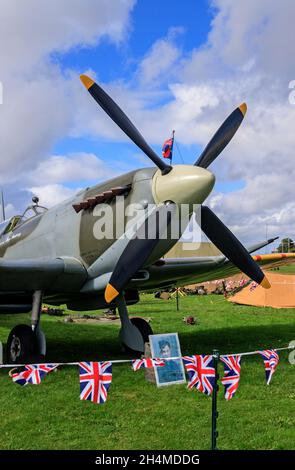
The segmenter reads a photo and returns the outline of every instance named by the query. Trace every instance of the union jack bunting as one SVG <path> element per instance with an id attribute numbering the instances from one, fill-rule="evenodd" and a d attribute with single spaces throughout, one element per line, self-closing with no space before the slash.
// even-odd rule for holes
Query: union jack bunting
<path id="1" fill-rule="evenodd" d="M 263 351 L 259 351 L 259 354 L 263 357 L 265 368 L 266 378 L 266 382 L 268 386 L 270 382 L 272 377 L 272 376 L 275 371 L 279 361 L 279 357 L 278 353 L 274 350 L 265 350 Z"/>
<path id="2" fill-rule="evenodd" d="M 187 356 L 183 357 L 184 364 L 188 374 L 189 378 L 188 388 L 191 389 L 195 387 L 201 392 L 209 396 L 212 392 L 215 379 L 215 373 L 213 355 L 196 355 L 194 356 Z"/>
<path id="3" fill-rule="evenodd" d="M 79 362 L 80 382 L 80 400 L 89 400 L 95 403 L 100 404 L 105 402 L 107 398 L 108 391 L 112 381 L 112 362 Z"/>
<path id="4" fill-rule="evenodd" d="M 136 371 L 142 368 L 150 368 L 154 367 L 165 366 L 165 361 L 161 360 L 163 359 L 157 358 L 152 359 L 150 358 L 142 358 L 144 359 L 133 360 L 132 363 L 133 370 Z"/>
<path id="5" fill-rule="evenodd" d="M 32 365 L 25 365 L 25 370 L 20 372 L 14 373 L 11 375 L 13 382 L 17 383 L 22 386 L 29 384 L 27 383 L 34 384 L 40 384 L 42 379 L 50 372 L 56 368 L 59 364 L 34 364 Z"/>
<path id="6" fill-rule="evenodd" d="M 240 378 L 241 365 L 240 364 L 241 358 L 240 354 L 235 356 L 220 356 L 220 360 L 224 363 L 224 377 L 220 380 L 224 386 L 225 390 L 225 396 L 224 394 L 226 400 L 230 400 L 233 396 L 237 390 Z"/>

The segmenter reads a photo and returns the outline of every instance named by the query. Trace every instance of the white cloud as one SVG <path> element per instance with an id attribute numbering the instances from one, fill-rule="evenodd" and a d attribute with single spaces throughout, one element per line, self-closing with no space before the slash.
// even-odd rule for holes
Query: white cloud
<path id="1" fill-rule="evenodd" d="M 264 75 L 270 75 L 281 78 L 293 74 L 293 69 L 292 46 L 294 34 L 292 19 L 295 13 L 295 3 L 291 0 L 283 0 L 279 2 L 275 0 L 247 0 L 247 2 L 238 2 L 231 0 L 214 0 L 213 4 L 218 8 L 218 13 L 213 22 L 213 27 L 209 39 L 209 44 L 226 66 L 235 68 L 252 62 L 254 72 L 260 71 Z"/>
<path id="2" fill-rule="evenodd" d="M 224 76 L 234 76 L 239 78 L 243 72 L 258 73 L 276 79 L 281 79 L 293 74 L 294 59 L 292 55 L 293 33 L 292 19 L 295 13 L 295 3 L 291 0 L 283 0 L 279 3 L 275 0 L 248 0 L 244 2 L 238 2 L 234 0 L 211 0 L 211 4 L 214 8 L 215 12 L 207 42 L 201 47 L 193 51 L 191 60 L 187 62 L 186 76 L 192 81 Z"/>
<path id="3" fill-rule="evenodd" d="M 71 107 L 65 91 L 65 87 L 59 75 L 55 78 L 41 77 L 37 80 L 22 80 L 20 76 L 4 84 L 4 102 L 0 109 L 0 143 L 1 155 L 0 166 L 1 182 L 14 179 L 18 173 L 33 166 L 38 161 L 48 155 L 54 142 L 59 138 L 67 133 L 71 123 Z"/>
<path id="4" fill-rule="evenodd" d="M 211 168 L 216 172 L 217 180 L 245 180 L 245 188 L 229 193 L 214 193 L 211 199 L 214 203 L 217 214 L 245 241 L 253 241 L 264 237 L 267 224 L 268 235 L 292 235 L 295 231 L 294 177 L 295 147 L 294 123 L 295 119 L 295 106 L 291 106 L 288 99 L 290 80 L 294 79 L 295 59 L 293 52 L 293 25 L 291 19 L 295 13 L 295 2 L 285 1 L 279 3 L 274 0 L 262 1 L 237 2 L 233 0 L 215 0 L 214 5 L 218 8 L 207 43 L 193 52 L 190 58 L 184 61 L 183 68 L 178 75 L 178 83 L 170 83 L 171 101 L 159 109 L 147 111 L 146 118 L 141 120 L 150 135 L 156 140 L 165 127 L 176 128 L 176 138 L 185 144 L 198 143 L 204 146 L 230 112 L 243 101 L 248 102 L 248 112 L 242 125 L 233 140 Z"/>
<path id="5" fill-rule="evenodd" d="M 292 185 L 288 184 L 284 184 L 283 177 L 279 174 L 275 172 L 271 174 L 261 174 L 248 180 L 244 188 L 231 193 L 215 193 L 209 200 L 210 205 L 225 224 L 230 225 L 235 234 L 245 240 L 252 241 L 263 239 L 267 230 L 269 236 L 294 236 L 295 230 L 295 213 L 294 190 Z M 287 178 L 288 182 L 294 179 L 294 170 L 293 173 Z"/>
<path id="6" fill-rule="evenodd" d="M 224 180 L 245 180 L 245 188 L 229 193 L 215 193 L 211 198 L 214 208 L 224 221 L 245 240 L 252 240 L 263 237 L 267 226 L 269 235 L 292 235 L 295 231 L 294 177 L 295 147 L 294 123 L 295 119 L 295 107 L 290 105 L 288 98 L 288 82 L 294 78 L 295 61 L 292 42 L 293 30 L 291 18 L 295 15 L 295 3 L 287 0 L 279 3 L 273 0 L 258 2 L 254 1 L 238 2 L 231 0 L 215 0 L 214 5 L 219 9 L 213 21 L 207 44 L 194 52 L 184 67 L 183 81 L 180 86 L 185 88 L 198 77 L 196 86 L 202 87 L 204 83 L 219 97 L 218 109 L 214 109 L 215 115 L 226 114 L 225 108 L 246 99 L 248 106 L 248 112 L 244 122 L 233 140 L 213 167 Z M 211 117 L 208 108 L 204 108 L 201 118 L 203 126 L 208 125 Z M 198 142 L 204 143 L 202 134 L 198 132 L 195 137 Z"/>
<path id="7" fill-rule="evenodd" d="M 115 42 L 121 41 L 125 38 L 126 30 L 129 26 L 129 14 L 136 0 L 65 0 L 61 1 L 55 0 L 27 0 L 23 2 L 16 0 L 0 0 L 0 17 L 1 21 L 0 38 L 0 45 L 1 63 L 0 74 L 6 76 L 5 71 L 10 75 L 15 72 L 21 73 L 25 71 L 31 74 L 33 65 L 39 67 L 40 62 L 47 59 L 53 52 L 65 52 L 74 47 L 80 47 L 94 45 L 104 36 Z"/>
<path id="8" fill-rule="evenodd" d="M 49 157 L 54 145 L 59 139 L 71 134 L 73 129 L 76 111 L 76 105 L 82 95 L 85 100 L 85 91 L 79 82 L 78 77 L 69 70 L 61 71 L 57 61 L 53 60 L 53 54 L 63 53 L 75 48 L 94 46 L 104 37 L 115 43 L 125 40 L 130 26 L 130 13 L 136 0 L 64 0 L 60 2 L 53 0 L 48 1 L 30 0 L 23 2 L 15 0 L 0 0 L 0 19 L 1 23 L 0 34 L 0 80 L 3 85 L 3 103 L 0 107 L 0 184 L 13 183 L 21 177 L 26 180 L 33 168 Z M 48 162 L 43 164 L 48 168 Z"/>
<path id="9" fill-rule="evenodd" d="M 17 211 L 13 204 L 12 204 L 8 203 L 10 204 L 5 205 L 5 219 L 8 219 L 17 213 Z"/>
<path id="10" fill-rule="evenodd" d="M 28 180 L 40 184 L 64 183 L 69 182 L 80 182 L 84 180 L 93 180 L 97 181 L 110 178 L 116 175 L 116 171 L 95 155 L 91 153 L 77 153 L 67 156 L 55 155 L 40 163 L 35 170 L 27 174 L 26 176 Z"/>
<path id="11" fill-rule="evenodd" d="M 173 76 L 175 72 L 174 68 L 177 64 L 177 60 L 180 58 L 181 52 L 180 48 L 175 44 L 175 40 L 179 34 L 184 32 L 182 28 L 171 28 L 168 34 L 167 38 L 160 39 L 156 41 L 146 55 L 141 61 L 139 65 L 138 75 L 143 86 L 151 85 L 156 86 L 166 80 L 166 75 Z"/>
<path id="12" fill-rule="evenodd" d="M 59 184 L 47 184 L 49 185 L 35 186 L 26 189 L 34 195 L 38 196 L 40 200 L 40 205 L 47 207 L 51 207 L 73 196 L 77 193 L 79 189 L 71 189 Z"/>

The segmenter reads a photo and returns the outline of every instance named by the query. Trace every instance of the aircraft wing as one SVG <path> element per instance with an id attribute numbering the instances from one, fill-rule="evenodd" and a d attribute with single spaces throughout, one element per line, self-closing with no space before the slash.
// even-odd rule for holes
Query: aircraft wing
<path id="1" fill-rule="evenodd" d="M 226 278 L 231 276 L 240 272 L 239 269 L 223 256 L 207 257 L 162 258 L 146 269 L 148 276 L 143 276 L 143 280 L 132 280 L 129 287 L 135 287 L 141 290 L 149 290 L 167 287 L 175 285 L 180 286 Z M 258 255 L 253 255 L 253 259 L 260 265 L 269 268 L 287 264 L 295 260 L 295 253 L 281 254 L 277 252 L 272 254 Z M 276 237 L 248 246 L 247 250 L 252 253 L 272 243 L 279 237 Z"/>
<path id="2" fill-rule="evenodd" d="M 175 285 L 180 286 L 205 282 L 229 277 L 240 272 L 232 263 L 219 257 L 212 257 L 204 258 L 197 257 L 193 258 L 162 259 L 148 268 L 149 278 L 142 282 L 130 282 L 133 286 L 143 290 L 159 289 Z M 287 264 L 291 261 L 295 262 L 295 253 L 289 253 L 287 254 L 270 254 L 253 256 L 253 259 L 260 265 L 266 268 L 270 268 Z"/>
<path id="3" fill-rule="evenodd" d="M 218 256 L 202 257 L 166 258 L 160 259 L 153 264 L 143 268 L 138 271 L 128 284 L 129 289 L 135 288 L 144 291 L 159 289 L 177 285 L 182 286 L 194 283 L 199 283 L 207 281 L 226 278 L 240 272 L 238 268 L 234 265 L 222 255 Z M 81 290 L 81 293 L 89 294 L 95 292 L 103 292 L 111 277 L 112 272 L 107 272 L 87 281 Z M 276 265 L 285 264 L 288 259 L 295 259 L 295 254 L 288 254 L 254 255 L 253 258 L 261 265 Z M 274 241 L 274 239 L 270 239 L 247 247 L 249 253 L 253 253 Z"/>
<path id="4" fill-rule="evenodd" d="M 10 259 L 4 258 L 0 259 L 0 292 L 8 292 L 42 290 L 59 290 L 59 286 L 64 291 L 74 291 L 81 288 L 87 277 L 86 270 L 79 260 L 74 258 L 60 257 L 62 258 L 50 259 L 43 258 L 35 259 Z"/>

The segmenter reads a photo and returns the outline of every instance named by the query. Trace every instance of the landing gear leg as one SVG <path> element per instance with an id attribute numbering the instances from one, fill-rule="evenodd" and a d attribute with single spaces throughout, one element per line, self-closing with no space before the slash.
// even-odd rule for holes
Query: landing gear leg
<path id="1" fill-rule="evenodd" d="M 117 305 L 119 314 L 121 321 L 121 328 L 119 336 L 121 341 L 124 346 L 133 351 L 140 352 L 144 352 L 144 345 L 148 340 L 148 335 L 153 333 L 151 328 L 148 323 L 144 320 L 140 318 L 135 318 L 129 319 L 128 312 L 126 304 L 124 297 L 121 292 L 117 298 Z"/>
<path id="2" fill-rule="evenodd" d="M 44 334 L 40 326 L 40 320 L 42 308 L 42 291 L 39 290 L 34 292 L 33 297 L 31 320 L 32 331 L 35 333 L 37 344 L 37 351 L 40 359 L 44 358 L 46 354 L 46 339 Z"/>

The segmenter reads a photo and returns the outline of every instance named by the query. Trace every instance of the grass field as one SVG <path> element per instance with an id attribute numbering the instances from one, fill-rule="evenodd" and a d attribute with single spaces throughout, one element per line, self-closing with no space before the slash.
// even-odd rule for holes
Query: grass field
<path id="1" fill-rule="evenodd" d="M 278 273 L 285 274 L 293 274 L 294 276 L 295 272 L 295 263 L 285 266 L 280 267 L 280 268 L 278 272 Z"/>
<path id="2" fill-rule="evenodd" d="M 115 449 L 210 449 L 211 399 L 196 391 L 187 391 L 185 384 L 159 389 L 144 380 L 144 371 L 133 372 L 129 365 L 113 365 L 113 380 L 106 405 L 97 405 L 79 400 L 79 388 L 78 371 L 76 367 L 64 367 L 48 376 L 40 386 L 28 386 L 24 388 L 12 383 L 4 369 L 0 371 L 1 429 L 0 449 L 94 449 L 98 450 Z M 223 353 L 231 353 L 255 350 L 260 348 L 283 347 L 295 338 L 295 309 L 280 310 L 232 305 L 219 296 L 196 297 L 190 296 L 180 300 L 180 311 L 176 312 L 175 301 L 156 300 L 150 295 L 143 295 L 141 303 L 130 308 L 131 313 L 151 318 L 154 332 L 178 332 L 183 354 L 209 353 L 216 347 Z M 225 402 L 221 389 L 218 395 L 219 418 L 218 423 L 218 445 L 220 449 L 295 449 L 295 366 L 289 364 L 287 350 L 280 354 L 281 361 L 269 387 L 265 385 L 263 360 L 256 356 L 245 357 L 242 363 L 242 371 L 240 385 L 236 395 L 230 402 Z M 117 338 L 119 326 L 111 323 L 91 324 L 64 323 L 60 318 L 43 315 L 42 326 L 47 337 L 48 361 L 101 360 L 123 358 Z M 5 343 L 10 328 L 19 323 L 28 322 L 28 315 L 16 316 L 1 316 L 0 327 L 0 340 Z M 185 325 L 182 321 L 183 316 L 193 314 L 197 320 L 196 326 Z"/>

